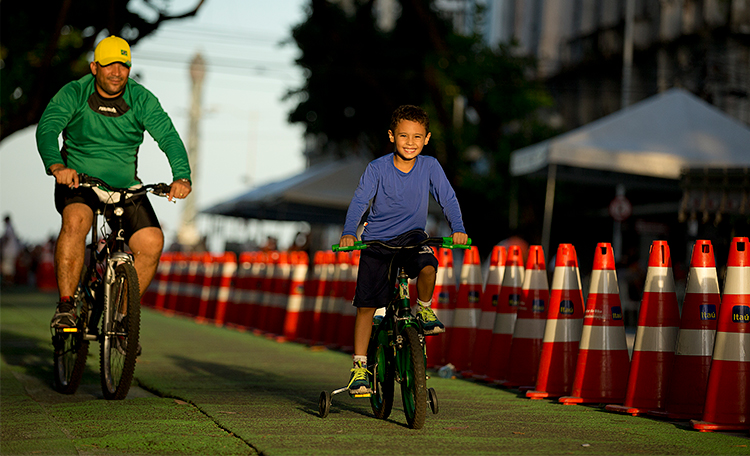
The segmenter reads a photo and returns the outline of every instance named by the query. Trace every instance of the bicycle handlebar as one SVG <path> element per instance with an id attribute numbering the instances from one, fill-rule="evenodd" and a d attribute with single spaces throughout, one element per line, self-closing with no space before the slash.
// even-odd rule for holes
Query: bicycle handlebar
<path id="1" fill-rule="evenodd" d="M 137 189 L 119 188 L 112 187 L 100 179 L 83 173 L 79 173 L 79 185 L 83 187 L 89 187 L 100 186 L 112 192 L 135 195 L 138 194 L 148 192 L 158 196 L 167 197 L 171 189 L 171 185 L 165 183 L 151 184 L 147 184 Z"/>
<path id="2" fill-rule="evenodd" d="M 472 241 L 469 237 L 466 244 L 453 244 L 452 237 L 429 237 L 413 245 L 399 246 L 390 245 L 378 240 L 364 241 L 355 241 L 354 245 L 349 247 L 341 247 L 337 244 L 332 245 L 333 252 L 346 251 L 361 250 L 366 248 L 370 245 L 375 245 L 384 247 L 389 249 L 396 250 L 415 248 L 425 245 L 427 245 L 444 248 L 452 248 L 470 249 Z"/>

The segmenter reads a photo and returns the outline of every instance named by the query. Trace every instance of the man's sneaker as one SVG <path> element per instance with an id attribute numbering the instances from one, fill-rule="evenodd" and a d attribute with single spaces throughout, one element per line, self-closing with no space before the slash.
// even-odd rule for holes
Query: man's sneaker
<path id="1" fill-rule="evenodd" d="M 445 332 L 445 326 L 439 321 L 431 307 L 427 307 L 418 305 L 417 318 L 421 323 L 424 330 L 425 335 L 432 335 Z"/>
<path id="2" fill-rule="evenodd" d="M 58 303 L 56 311 L 51 322 L 51 328 L 72 328 L 76 327 L 76 321 L 75 304 L 72 298 L 69 297 L 62 300 Z"/>
<path id="3" fill-rule="evenodd" d="M 350 395 L 360 395 L 371 394 L 372 391 L 369 385 L 368 374 L 371 373 L 367 370 L 366 363 L 359 362 L 355 363 L 355 367 L 351 369 L 351 374 L 350 381 L 348 385 L 348 391 Z"/>

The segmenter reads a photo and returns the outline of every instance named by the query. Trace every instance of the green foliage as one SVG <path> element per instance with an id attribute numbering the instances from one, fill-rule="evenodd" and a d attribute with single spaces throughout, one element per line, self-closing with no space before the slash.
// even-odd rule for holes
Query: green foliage
<path id="1" fill-rule="evenodd" d="M 96 0 L 64 0 L 57 2 L 47 2 L 37 7 L 34 3 L 23 0 L 4 0 L 2 4 L 0 35 L 0 128 L 0 140 L 23 128 L 37 123 L 49 100 L 64 84 L 81 77 L 89 72 L 88 62 L 97 38 L 104 34 L 122 36 L 132 45 L 156 30 L 163 21 L 193 16 L 205 0 L 195 0 L 197 7 L 184 14 L 173 16 L 166 13 L 170 0 L 153 0 L 141 2 L 143 6 L 151 8 L 157 19 L 149 20 L 140 14 L 146 11 L 134 12 L 128 8 L 129 0 L 104 2 Z"/>
<path id="2" fill-rule="evenodd" d="M 301 100 L 289 116 L 290 122 L 305 124 L 306 132 L 319 138 L 319 154 L 336 157 L 365 151 L 375 157 L 392 150 L 386 133 L 392 111 L 401 104 L 421 105 L 430 113 L 432 138 L 425 153 L 437 155 L 458 193 L 467 227 L 473 238 L 489 247 L 498 241 L 498 226 L 506 227 L 509 184 L 508 168 L 510 152 L 558 133 L 540 123 L 536 114 L 540 108 L 553 106 L 552 98 L 540 82 L 532 78 L 535 61 L 515 55 L 511 46 L 488 46 L 477 32 L 467 36 L 456 34 L 451 25 L 436 13 L 429 0 L 400 0 L 400 14 L 392 31 L 382 31 L 376 24 L 372 0 L 355 2 L 347 12 L 337 3 L 322 0 L 310 0 L 307 20 L 294 29 L 293 38 L 302 53 L 296 63 L 307 70 L 304 85 L 288 94 Z M 474 22 L 481 25 L 483 11 L 479 9 Z M 463 110 L 456 108 L 457 99 L 463 99 Z"/>

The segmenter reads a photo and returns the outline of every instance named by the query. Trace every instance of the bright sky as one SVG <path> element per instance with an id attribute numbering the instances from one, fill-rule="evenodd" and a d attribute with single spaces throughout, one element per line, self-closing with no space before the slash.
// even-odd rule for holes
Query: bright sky
<path id="1" fill-rule="evenodd" d="M 200 127 L 200 160 L 194 165 L 194 194 L 199 210 L 243 193 L 254 187 L 296 174 L 304 169 L 302 126 L 287 124 L 286 117 L 295 104 L 294 100 L 281 101 L 287 90 L 302 86 L 302 71 L 293 62 L 298 52 L 294 44 L 279 46 L 280 42 L 289 39 L 292 28 L 304 19 L 307 0 L 275 0 L 271 2 L 251 2 L 244 0 L 207 0 L 196 17 L 167 23 L 132 48 L 133 66 L 131 74 L 156 95 L 174 123 L 183 140 L 187 145 L 191 88 L 189 65 L 196 53 L 200 52 L 207 63 L 203 94 L 203 118 Z M 8 137 L 0 143 L 0 214 L 10 213 L 19 236 L 25 242 L 39 242 L 59 232 L 60 220 L 53 203 L 53 179 L 45 175 L 41 160 L 36 149 L 33 126 Z M 165 156 L 150 136 L 146 134 L 139 155 L 139 175 L 144 182 L 171 182 L 171 173 Z M 180 221 L 181 205 L 168 203 L 165 199 L 152 197 L 152 202 L 163 226 L 168 244 L 173 240 Z M 193 8 L 198 0 L 172 0 L 171 10 L 179 14 Z M 279 228 L 269 223 L 259 225 L 271 234 Z"/>

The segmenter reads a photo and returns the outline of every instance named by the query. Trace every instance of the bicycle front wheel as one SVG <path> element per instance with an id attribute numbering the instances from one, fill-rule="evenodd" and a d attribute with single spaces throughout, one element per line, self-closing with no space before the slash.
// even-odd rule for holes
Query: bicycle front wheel
<path id="1" fill-rule="evenodd" d="M 368 365 L 373 371 L 370 381 L 373 392 L 370 398 L 371 406 L 374 416 L 379 419 L 387 419 L 391 412 L 393 403 L 395 385 L 394 380 L 394 367 L 392 349 L 377 340 L 380 338 L 376 335 L 372 340 L 368 349 Z"/>
<path id="2" fill-rule="evenodd" d="M 124 262 L 115 268 L 115 279 L 110 289 L 108 308 L 108 318 L 103 323 L 103 338 L 100 345 L 101 354 L 100 358 L 102 391 L 106 399 L 123 399 L 127 396 L 133 376 L 139 344 L 140 309 L 139 286 L 137 274 L 133 265 Z"/>
<path id="3" fill-rule="evenodd" d="M 404 345 L 396 354 L 401 383 L 401 393 L 404 410 L 408 426 L 413 429 L 421 429 L 425 423 L 427 404 L 427 397 L 426 378 L 423 347 L 418 337 L 418 333 L 415 328 L 409 327 L 403 332 L 404 340 Z"/>
<path id="4" fill-rule="evenodd" d="M 84 370 L 90 342 L 84 338 L 86 330 L 86 317 L 89 311 L 88 304 L 83 297 L 82 284 L 80 283 L 75 295 L 76 299 L 75 313 L 78 317 L 76 330 L 65 331 L 61 329 L 53 329 L 52 339 L 54 352 L 54 384 L 56 391 L 65 394 L 74 394 L 80 384 Z M 85 274 L 82 272 L 82 281 Z"/>

